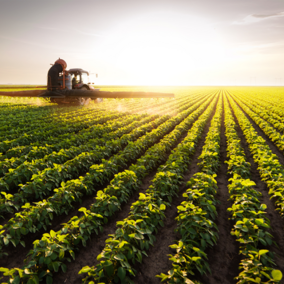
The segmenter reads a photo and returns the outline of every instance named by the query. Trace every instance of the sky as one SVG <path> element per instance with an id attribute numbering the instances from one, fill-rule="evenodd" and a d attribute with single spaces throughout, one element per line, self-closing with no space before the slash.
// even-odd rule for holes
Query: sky
<path id="1" fill-rule="evenodd" d="M 90 81 L 98 85 L 272 85 L 284 85 L 284 0 L 121 0 L 51 0 L 47 1 L 31 0 L 0 0 L 0 84 L 46 84 L 47 73 L 52 64 L 60 57 L 67 62 L 67 68 L 82 68 L 91 72 Z"/>

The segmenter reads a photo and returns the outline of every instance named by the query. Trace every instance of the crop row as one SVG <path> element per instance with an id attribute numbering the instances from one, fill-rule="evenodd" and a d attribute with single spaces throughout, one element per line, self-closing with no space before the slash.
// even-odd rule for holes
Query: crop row
<path id="1" fill-rule="evenodd" d="M 11 158 L 13 163 L 13 158 L 22 156 L 26 157 L 30 152 L 31 158 L 43 158 L 39 155 L 45 154 L 49 154 L 51 150 L 52 151 L 58 151 L 63 148 L 74 146 L 78 146 L 81 144 L 81 140 L 83 139 L 82 144 L 85 140 L 86 142 L 85 137 L 81 137 L 81 134 L 86 134 L 92 131 L 92 127 L 88 127 L 90 128 L 83 129 L 79 132 L 77 134 L 73 133 L 69 133 L 57 136 L 58 137 L 51 137 L 44 141 L 41 141 L 41 144 L 49 144 L 45 147 L 38 147 L 32 144 L 27 146 L 20 146 L 11 149 L 7 151 L 5 156 L 2 156 L 2 159 L 7 158 Z M 174 105 L 170 105 L 167 103 L 162 110 L 165 108 L 166 111 L 170 106 L 173 107 Z M 180 100 L 177 100 L 176 104 L 181 105 Z M 70 139 L 70 134 L 76 134 L 71 137 L 73 138 Z M 43 154 L 38 153 L 39 150 Z M 199 95 L 196 99 L 200 98 Z M 96 126 L 97 123 L 93 124 Z M 38 145 L 38 143 L 35 144 Z"/>
<path id="2" fill-rule="evenodd" d="M 61 114 L 57 116 L 50 115 L 50 116 L 41 120 L 41 119 L 36 118 L 28 123 L 25 121 L 16 128 L 16 127 L 11 128 L 12 123 L 6 122 L 6 125 L 3 126 L 4 129 L 0 128 L 0 141 L 6 140 L 10 140 L 20 135 L 28 135 L 32 134 L 34 137 L 38 133 L 44 132 L 49 134 L 48 129 L 50 131 L 55 128 L 66 125 L 66 124 L 74 122 L 79 123 L 80 121 L 85 123 L 97 116 L 106 115 L 114 111 L 99 109 L 93 109 L 82 109 L 82 111 L 76 111 L 63 115 Z M 11 130 L 7 132 L 7 129 L 11 129 Z M 138 105 L 137 101 L 136 103 L 137 107 Z M 138 106 L 141 108 L 141 105 Z"/>
<path id="3" fill-rule="evenodd" d="M 65 265 L 59 261 L 52 263 L 58 263 L 54 265 L 52 264 L 47 259 L 46 263 L 42 263 L 42 252 L 45 256 L 46 249 L 50 249 L 49 240 L 54 240 L 56 244 L 56 236 L 58 237 L 57 241 L 61 242 L 61 245 L 56 247 L 59 249 L 62 247 L 62 241 L 66 238 L 73 238 L 73 244 L 75 245 L 82 241 L 83 245 L 89 237 L 91 231 L 99 230 L 100 226 L 102 226 L 102 216 L 92 212 L 82 209 L 84 213 L 84 217 L 80 218 L 81 222 L 85 220 L 85 224 L 80 225 L 78 231 L 78 226 L 74 226 L 75 221 L 71 220 L 63 229 L 62 231 L 58 232 L 58 236 L 55 232 L 51 231 L 50 235 L 46 234 L 42 240 L 35 242 L 36 246 L 35 253 L 32 258 L 36 258 L 38 262 L 42 266 L 47 266 L 53 269 L 50 271 L 57 271 L 60 266 L 65 270 Z M 166 138 L 162 140 L 160 147 L 156 146 L 156 150 L 160 149 L 160 154 L 165 153 L 160 157 L 156 155 L 157 163 L 159 163 L 160 159 L 164 156 L 166 152 L 173 144 L 184 131 L 184 128 L 188 127 L 201 112 L 207 107 L 209 98 L 202 106 L 186 119 L 182 125 Z M 105 211 L 108 210 L 112 210 L 116 211 L 119 209 L 119 205 L 115 208 L 116 202 L 112 202 L 115 196 L 109 198 L 107 193 L 103 195 L 101 191 L 97 196 L 96 205 L 92 206 L 93 211 L 100 210 L 100 214 L 104 212 L 104 216 L 108 216 Z M 155 151 L 149 149 L 149 153 L 144 155 L 144 159 L 140 160 L 140 165 L 133 166 L 133 168 L 139 171 L 141 179 L 144 166 L 148 165 L 151 158 L 153 154 L 154 156 Z M 126 194 L 124 197 L 120 198 L 121 202 L 127 198 L 127 192 L 115 190 L 118 185 L 114 186 L 112 182 L 106 193 L 117 192 L 116 194 Z M 35 277 L 44 277 L 47 273 L 43 269 L 41 273 L 25 275 L 27 279 Z M 105 177 L 109 176 L 112 169 L 108 168 L 103 169 L 102 167 L 98 166 L 97 168 L 102 170 Z M 118 176 L 117 180 L 121 177 L 125 177 L 129 181 L 131 174 L 129 175 L 127 171 L 119 175 Z M 72 229 L 77 231 L 78 236 L 69 233 L 66 234 L 67 231 Z M 27 265 L 27 269 L 32 267 L 37 268 L 37 266 L 33 264 L 33 260 Z M 65 252 L 59 256 L 58 254 L 54 252 L 60 260 L 60 259 L 64 258 Z M 101 200 L 102 195 L 108 198 L 110 203 L 109 205 L 107 200 Z M 45 242 L 47 246 L 45 249 L 40 246 Z M 74 255 L 67 250 L 66 252 L 69 256 Z M 177 119 L 173 117 L 172 122 L 177 121 Z M 123 180 L 118 183 L 122 187 Z M 13 274 L 16 270 L 8 272 Z M 127 182 L 126 184 L 131 184 L 131 182 Z M 136 180 L 133 184 L 137 184 Z M 127 186 L 123 187 L 127 189 Z M 66 255 L 65 258 L 69 258 Z M 86 239 L 83 237 L 85 235 Z M 178 116 L 181 117 L 181 114 Z M 162 135 L 164 136 L 164 132 Z M 170 140 L 174 139 L 174 141 Z M 141 162 L 143 165 L 142 167 Z M 93 221 L 94 223 L 90 222 Z"/>
<path id="4" fill-rule="evenodd" d="M 3 154 L 4 153 L 8 150 L 16 146 L 21 146 L 26 145 L 37 142 L 40 144 L 44 143 L 42 141 L 46 140 L 50 137 L 55 137 L 63 134 L 81 130 L 81 129 L 86 128 L 96 123 L 102 123 L 100 122 L 102 118 L 99 116 L 95 119 L 85 118 L 85 117 L 81 120 L 76 120 L 76 122 L 71 124 L 71 126 L 68 122 L 63 125 L 60 126 L 60 128 L 56 128 L 51 130 L 40 132 L 35 132 L 31 135 L 29 135 L 25 134 L 18 138 L 11 140 L 4 141 L 0 142 L 0 150 Z M 116 112 L 112 112 L 111 114 L 104 116 L 104 118 L 110 115 L 116 116 L 123 115 Z"/>
<path id="5" fill-rule="evenodd" d="M 199 160 L 200 171 L 194 175 L 187 184 L 188 188 L 183 195 L 185 200 L 177 207 L 178 215 L 176 219 L 177 223 L 176 232 L 182 237 L 172 245 L 170 247 L 176 251 L 174 255 L 170 255 L 169 261 L 172 261 L 172 267 L 168 274 L 162 273 L 156 276 L 169 283 L 198 283 L 197 281 L 193 282 L 190 278 L 198 271 L 201 275 L 210 271 L 210 269 L 205 251 L 208 247 L 214 246 L 218 238 L 218 228 L 214 221 L 217 215 L 216 206 L 217 202 L 215 198 L 217 191 L 217 183 L 215 179 L 216 173 L 219 167 L 220 161 L 219 157 L 221 128 L 223 106 L 223 99 L 221 97 L 217 106 L 216 112 L 212 120 Z"/>
<path id="6" fill-rule="evenodd" d="M 10 220 L 4 228 L 9 232 L 9 238 L 7 239 L 7 234 L 2 233 L 3 242 L 12 241 L 16 244 L 18 243 L 21 237 L 21 230 L 25 234 L 29 231 L 34 232 L 37 228 L 35 224 L 39 222 L 38 227 L 40 227 L 50 224 L 50 218 L 52 219 L 52 214 L 48 214 L 48 212 L 53 212 L 59 215 L 71 209 L 72 207 L 71 203 L 80 199 L 85 192 L 88 193 L 93 192 L 95 184 L 100 184 L 105 182 L 111 178 L 111 176 L 128 163 L 139 156 L 148 147 L 164 136 L 170 129 L 179 123 L 191 112 L 197 107 L 195 106 L 181 113 L 176 117 L 171 119 L 155 130 L 144 136 L 133 144 L 130 143 L 124 150 L 117 155 L 111 157 L 109 161 L 105 161 L 100 165 L 91 166 L 90 173 L 78 180 L 72 180 L 68 182 L 61 188 L 55 190 L 55 196 L 50 197 L 48 201 L 38 202 L 36 206 L 31 207 L 31 206 L 24 211 L 15 215 L 19 217 L 11 220 Z M 199 112 L 206 107 L 206 103 L 198 110 Z M 23 226 L 27 226 L 28 231 L 23 230 Z M 18 227 L 16 233 L 14 227 Z M 22 224 L 18 226 L 20 222 Z"/>
<path id="7" fill-rule="evenodd" d="M 52 145 L 38 147 L 26 146 L 26 148 L 16 149 L 17 150 L 12 149 L 7 152 L 6 155 L 12 155 L 12 159 L 6 159 L 1 165 L 4 171 L 8 168 L 15 168 L 23 162 L 27 160 L 30 161 L 36 159 L 40 159 L 45 157 L 43 156 L 50 154 L 54 151 L 58 151 L 62 149 L 66 149 L 73 146 L 77 147 L 89 141 L 89 140 L 97 137 L 97 129 L 100 129 L 101 132 L 106 132 L 102 129 L 106 128 L 107 131 L 112 131 L 114 126 L 110 125 L 109 119 L 104 125 L 95 125 L 83 130 L 79 131 L 76 135 L 72 135 L 72 138 L 68 135 L 65 140 L 60 137 L 52 137 L 53 143 Z M 170 111 L 167 106 L 164 110 Z M 185 107 L 189 103 L 185 101 Z M 118 124 L 122 121 L 118 118 Z M 117 123 L 115 119 L 112 123 Z M 19 159 L 16 159 L 16 156 L 19 156 Z"/>
<path id="8" fill-rule="evenodd" d="M 254 161 L 258 164 L 258 168 L 260 175 L 262 179 L 267 185 L 269 189 L 269 193 L 278 207 L 277 209 L 282 217 L 284 214 L 284 169 L 276 155 L 272 153 L 271 149 L 263 138 L 259 136 L 249 121 L 243 113 L 232 99 L 229 100 L 233 108 L 235 114 L 246 138 L 249 148 L 253 156 Z"/>
<path id="9" fill-rule="evenodd" d="M 0 162 L 2 178 L 1 181 L 6 182 L 6 190 L 9 190 L 11 185 L 17 186 L 20 183 L 24 183 L 29 180 L 33 173 L 37 173 L 48 167 L 52 167 L 52 163 L 61 164 L 71 159 L 80 154 L 80 152 L 88 152 L 97 145 L 102 145 L 103 142 L 117 137 L 113 136 L 113 132 L 116 132 L 122 127 L 139 120 L 147 115 L 127 115 L 122 121 L 121 117 L 108 120 L 107 122 L 101 125 L 100 124 L 90 127 L 88 132 L 84 131 L 79 132 L 74 138 L 64 139 L 59 144 L 48 145 L 44 147 L 34 147 L 28 154 L 20 156 L 19 158 L 6 159 Z M 23 177 L 18 173 L 25 172 L 25 176 Z M 101 138 L 105 138 L 101 142 Z M 57 148 L 60 151 L 56 151 Z"/>
<path id="10" fill-rule="evenodd" d="M 50 145 L 43 147 L 34 147 L 28 154 L 18 157 L 14 157 L 10 159 L 5 159 L 4 161 L 0 161 L 0 175 L 3 176 L 7 174 L 12 176 L 13 170 L 10 169 L 15 169 L 25 162 L 26 168 L 30 167 L 29 165 L 33 164 L 34 168 L 38 168 L 37 172 L 49 166 L 49 160 L 53 163 L 62 163 L 61 159 L 56 159 L 56 155 L 61 155 L 59 154 L 61 151 L 62 157 L 66 157 L 70 156 L 66 150 L 71 143 L 69 142 L 73 142 L 80 145 L 68 148 L 70 153 L 75 152 L 81 147 L 83 153 L 84 142 L 91 142 L 90 140 L 96 138 L 98 139 L 104 136 L 110 132 L 114 132 L 121 127 L 130 123 L 133 121 L 138 120 L 146 116 L 141 115 L 131 116 L 131 115 L 126 117 L 126 119 L 119 119 L 109 120 L 104 124 L 100 125 L 100 124 L 92 126 L 88 128 L 91 131 L 80 131 L 75 139 L 65 139 L 61 141 L 60 145 L 56 144 Z M 19 183 L 24 183 L 25 181 L 20 179 L 13 182 L 16 186 Z M 48 164 L 42 167 L 40 159 Z M 53 152 L 57 149 L 61 149 L 57 152 Z M 2 177 L 2 181 L 6 181 L 6 177 L 3 179 Z M 31 178 L 26 177 L 26 181 Z M 12 182 L 13 177 L 9 178 Z M 12 183 L 8 181 L 8 185 Z"/>
<path id="11" fill-rule="evenodd" d="M 269 98 L 269 100 L 267 100 L 267 94 L 266 94 L 255 96 L 252 94 L 248 95 L 255 98 L 255 101 L 267 109 L 271 112 L 276 114 L 282 118 L 282 120 L 284 116 L 283 105 L 282 107 L 280 101 L 276 101 L 271 95 Z"/>
<path id="12" fill-rule="evenodd" d="M 29 134 L 29 133 L 34 135 L 35 128 L 39 129 L 39 126 L 42 125 L 46 129 L 49 124 L 48 128 L 51 129 L 55 127 L 58 127 L 57 123 L 63 123 L 59 120 L 51 115 L 48 119 L 42 121 L 38 121 L 38 119 L 33 119 L 35 120 L 29 123 L 24 122 L 23 125 L 19 126 L 18 130 L 13 127 L 11 131 L 12 131 L 12 135 L 13 137 L 19 135 L 20 132 L 24 133 Z M 138 109 L 144 109 L 143 104 L 139 103 L 140 102 L 135 101 L 135 103 L 127 103 L 128 108 L 126 109 L 128 110 L 130 105 L 136 105 L 136 111 L 138 105 Z M 171 102 L 167 100 L 164 102 L 160 102 L 156 104 L 157 106 L 162 105 L 164 104 L 170 106 Z M 76 117 L 73 113 L 73 115 L 68 115 L 73 119 L 77 117 L 78 115 L 76 111 Z M 89 109 L 89 111 L 85 111 L 86 115 L 88 112 L 94 113 L 94 109 Z M 0 140 L 7 140 L 7 132 L 4 132 L 6 138 L 2 137 L 4 139 L 0 139 Z M 7 127 L 7 123 L 9 123 L 9 129 L 11 129 L 11 123 L 7 122 L 5 127 Z M 98 110 L 103 114 L 103 107 Z M 28 127 L 30 130 L 29 132 L 25 132 Z M 44 129 L 40 129 L 41 133 L 42 131 L 43 133 Z M 107 110 L 109 113 L 109 111 L 107 108 L 105 112 L 105 114 Z M 108 107 L 109 107 L 110 102 L 109 104 L 108 102 Z M 41 124 L 38 125 L 38 123 L 42 123 Z M 49 123 L 46 125 L 44 124 Z M 78 113 L 80 113 L 79 110 Z"/>
<path id="13" fill-rule="evenodd" d="M 37 199 L 47 195 L 55 188 L 60 186 L 61 183 L 68 180 L 79 176 L 80 172 L 84 171 L 88 171 L 91 166 L 96 163 L 100 163 L 103 159 L 108 158 L 115 153 L 116 153 L 128 144 L 130 142 L 149 131 L 154 127 L 162 123 L 169 118 L 165 116 L 152 121 L 156 116 L 151 116 L 139 122 L 134 122 L 127 126 L 120 129 L 120 138 L 115 140 L 107 139 L 109 137 L 106 137 L 102 146 L 95 145 L 95 149 L 88 153 L 84 152 L 78 156 L 62 165 L 58 164 L 54 164 L 52 168 L 47 168 L 38 174 L 33 176 L 33 181 L 21 186 L 20 192 L 13 195 L 2 192 L 4 196 L 0 202 L 1 206 L 0 211 L 2 214 L 6 212 L 12 212 L 14 208 L 18 210 L 21 205 L 29 200 Z"/>
<path id="14" fill-rule="evenodd" d="M 32 175 L 41 171 L 48 167 L 50 167 L 53 165 L 52 161 L 48 160 L 36 159 L 38 160 L 32 160 L 32 162 L 27 161 L 23 163 L 15 169 L 7 169 L 10 171 L 3 176 L 0 181 L 0 186 L 2 191 L 10 191 L 10 189 L 17 188 L 18 184 L 24 183 L 30 179 Z M 117 115 L 113 116 L 106 116 L 101 118 L 96 121 L 101 122 L 107 121 L 111 118 L 115 119 L 118 117 L 122 119 L 123 115 Z M 97 134 L 97 137 L 104 133 L 103 127 L 92 128 L 94 133 Z M 64 150 L 58 155 L 60 160 L 60 156 L 64 157 Z M 2 164 L 2 167 L 5 167 L 5 160 Z M 48 163 L 46 166 L 46 161 Z M 9 161 L 8 166 L 9 168 Z"/>
<path id="15" fill-rule="evenodd" d="M 46 192 L 50 191 L 57 186 L 58 187 L 62 181 L 78 176 L 78 170 L 79 168 L 80 172 L 88 170 L 88 169 L 93 163 L 98 162 L 103 158 L 109 157 L 112 154 L 123 148 L 128 142 L 129 137 L 127 136 L 114 140 L 109 141 L 112 137 L 105 136 L 101 142 L 97 141 L 100 146 L 95 145 L 95 149 L 86 154 L 84 152 L 72 160 L 68 161 L 63 165 L 53 165 L 53 168 L 47 168 L 33 177 L 33 181 L 29 182 L 22 186 L 20 192 L 14 195 L 14 196 L 3 193 L 5 197 L 1 202 L 2 206 L 1 211 L 2 213 L 6 211 L 11 212 L 12 207 L 18 208 L 23 203 L 35 197 L 37 198 L 47 194 Z M 25 163 L 14 171 L 10 171 L 10 173 L 5 176 L 7 182 L 7 177 L 9 177 L 11 181 L 19 183 L 19 179 L 25 179 L 33 174 L 33 168 L 36 172 L 40 165 L 46 166 L 46 161 L 38 160 L 38 163 Z M 135 128 L 135 126 L 139 126 L 139 123 L 133 123 L 132 125 L 125 127 L 118 133 L 116 138 L 121 136 L 126 133 Z M 59 157 L 63 160 L 66 155 L 64 151 L 59 152 Z M 193 104 L 193 102 L 179 108 L 179 110 L 186 109 Z M 195 108 L 199 106 L 202 102 L 202 100 L 193 107 Z M 153 119 L 151 118 L 146 118 L 146 122 Z M 9 184 L 3 184 L 8 188 Z M 105 131 L 103 127 L 100 131 Z M 78 169 L 77 164 L 81 165 Z M 15 171 L 16 175 L 12 176 Z M 79 151 L 82 149 L 80 146 Z"/>
<path id="16" fill-rule="evenodd" d="M 69 124 L 73 124 L 74 122 L 79 123 L 81 122 L 83 125 L 90 122 L 90 119 L 96 118 L 102 115 L 106 115 L 108 113 L 104 111 L 92 111 L 92 114 L 87 116 L 75 117 L 71 117 L 67 119 L 53 119 L 53 121 L 49 122 L 48 121 L 44 121 L 40 124 L 36 121 L 37 122 L 30 123 L 23 127 L 19 127 L 18 129 L 13 128 L 11 131 L 3 130 L 5 131 L 0 131 L 0 141 L 11 141 L 17 139 L 22 137 L 20 136 L 38 135 L 42 133 L 51 133 L 51 135 L 56 128 L 65 127 Z"/>
<path id="17" fill-rule="evenodd" d="M 236 125 L 226 98 L 225 103 L 225 120 L 227 143 L 228 169 L 228 173 L 234 176 L 230 179 L 229 190 L 230 199 L 233 203 L 232 207 L 227 210 L 231 213 L 232 219 L 235 223 L 234 227 L 231 232 L 239 243 L 239 253 L 243 256 L 239 266 L 240 272 L 236 278 L 239 284 L 251 282 L 256 283 L 270 283 L 268 282 L 278 283 L 282 278 L 282 272 L 271 267 L 275 265 L 273 261 L 273 254 L 267 249 L 262 249 L 272 244 L 272 236 L 269 232 L 271 228 L 269 220 L 265 215 L 266 204 L 260 204 L 261 193 L 252 187 L 256 184 L 249 179 L 250 171 L 250 165 L 246 160 L 245 154 L 236 131 Z"/>
<path id="18" fill-rule="evenodd" d="M 163 220 L 165 216 L 163 212 L 166 207 L 170 205 L 174 196 L 176 196 L 184 174 L 187 169 L 205 125 L 209 118 L 214 106 L 212 104 L 201 117 L 194 124 L 183 141 L 172 152 L 167 161 L 164 165 L 159 167 L 158 172 L 152 181 L 152 185 L 147 189 L 145 194 L 141 193 L 138 201 L 132 204 L 128 217 L 122 221 L 117 222 L 117 229 L 114 235 L 110 235 L 111 238 L 107 239 L 105 248 L 97 258 L 100 262 L 94 267 L 85 267 L 78 273 L 88 273 L 88 275 L 84 280 L 85 283 L 101 282 L 108 283 L 112 282 L 117 283 L 134 283 L 131 279 L 136 273 L 134 267 L 136 262 L 142 262 L 143 255 L 147 255 L 146 251 L 154 244 L 155 239 L 154 235 L 163 224 Z"/>
<path id="19" fill-rule="evenodd" d="M 11 109 L 8 114 L 2 114 L 4 117 L 0 124 L 0 132 L 6 131 L 7 134 L 21 131 L 21 129 L 26 130 L 32 127 L 39 127 L 48 123 L 53 123 L 75 118 L 84 115 L 92 114 L 94 111 L 94 109 L 90 109 L 82 108 L 83 109 L 69 108 L 65 109 L 59 108 L 54 109 L 56 110 L 51 110 L 47 107 L 48 108 L 42 107 L 44 108 L 37 108 L 36 111 L 25 110 L 22 117 L 19 117 L 18 111 Z M 8 117 L 10 113 L 11 117 Z"/>
<path id="20" fill-rule="evenodd" d="M 34 233 L 41 228 L 51 224 L 54 214 L 59 215 L 66 213 L 72 208 L 72 202 L 80 200 L 84 194 L 89 194 L 93 191 L 95 186 L 105 182 L 113 174 L 117 171 L 117 160 L 120 164 L 125 163 L 125 159 L 118 159 L 123 156 L 119 153 L 108 161 L 102 161 L 102 164 L 92 166 L 86 176 L 75 180 L 71 180 L 66 183 L 62 183 L 61 187 L 54 190 L 54 195 L 47 200 L 43 200 L 32 206 L 29 203 L 22 207 L 24 210 L 20 213 L 16 213 L 14 218 L 10 219 L 7 224 L 2 228 L 4 229 L 1 233 L 2 245 L 8 245 L 10 241 L 16 246 L 21 240 L 22 236 L 28 233 Z M 121 138 L 121 142 L 129 143 L 129 140 L 135 140 L 152 129 L 152 123 L 148 123 Z M 93 155 L 93 159 L 88 159 L 91 164 L 95 163 L 95 158 L 97 158 L 98 163 L 101 159 L 97 152 L 97 156 Z M 163 123 L 168 117 L 163 117 L 158 119 L 160 121 L 155 121 L 157 125 Z M 127 153 L 135 148 L 131 144 L 123 151 Z M 106 170 L 108 174 L 105 178 L 103 174 Z M 101 155 L 103 155 L 106 149 L 104 148 Z M 112 146 L 108 151 L 114 150 Z M 149 139 L 149 135 L 145 136 Z"/>
<path id="21" fill-rule="evenodd" d="M 4 110 L 2 106 L 0 117 L 1 119 L 1 124 L 0 122 L 1 127 L 5 125 L 4 121 L 4 117 L 10 124 L 11 122 L 13 126 L 17 126 L 20 123 L 25 121 L 27 122 L 32 120 L 33 119 L 37 118 L 40 120 L 45 118 L 49 116 L 50 114 L 54 116 L 58 116 L 67 114 L 71 112 L 71 111 L 75 111 L 75 108 L 68 109 L 64 110 L 61 111 L 59 107 L 51 109 L 50 107 L 45 107 L 39 108 L 35 106 L 31 106 L 25 105 L 15 106 L 12 104 L 7 104 L 7 106 Z"/>
<path id="22" fill-rule="evenodd" d="M 259 106 L 258 102 L 253 102 L 250 100 L 243 101 L 245 100 L 242 97 L 241 100 L 239 95 L 238 98 L 239 99 L 240 99 L 242 103 L 243 104 L 250 109 L 255 113 L 260 116 L 263 120 L 268 122 L 267 125 L 271 124 L 273 127 L 282 133 L 284 132 L 284 119 L 280 117 L 272 112 L 265 109 L 260 106 Z M 264 124 L 264 130 L 266 127 L 265 126 Z M 273 132 L 270 131 L 272 134 L 274 131 Z"/>
<path id="23" fill-rule="evenodd" d="M 43 125 L 49 124 L 53 125 L 59 122 L 63 119 L 69 118 L 73 119 L 81 115 L 85 115 L 92 114 L 96 109 L 100 111 L 109 111 L 110 109 L 114 109 L 121 105 L 129 110 L 129 106 L 130 108 L 136 107 L 135 111 L 141 110 L 145 109 L 147 102 L 135 100 L 117 100 L 109 100 L 104 108 L 104 103 L 97 107 L 88 109 L 84 108 L 79 109 L 70 107 L 65 109 L 63 108 L 55 108 L 45 107 L 24 107 L 25 111 L 22 112 L 22 118 L 20 114 L 19 107 L 14 111 L 10 108 L 7 114 L 3 111 L 1 112 L 0 117 L 3 116 L 3 123 L 0 122 L 0 133 L 6 129 L 5 135 L 14 134 L 18 134 L 34 129 Z M 172 100 L 154 100 L 151 105 L 151 107 L 165 104 L 170 105 Z M 182 97 L 180 100 L 178 97 L 177 101 L 185 99 L 187 97 Z"/>
<path id="24" fill-rule="evenodd" d="M 197 93 L 199 94 L 188 96 L 183 96 L 174 100 L 175 105 L 174 103 L 173 105 L 173 101 L 171 101 L 168 103 L 167 104 L 159 102 L 161 103 L 154 105 L 153 104 L 145 106 L 141 111 L 138 111 L 138 113 L 146 113 L 144 112 L 150 113 L 148 114 L 155 113 L 164 114 L 166 111 L 165 106 L 169 109 L 173 110 L 178 106 L 182 106 L 182 105 L 187 103 L 190 101 L 196 101 L 203 98 L 207 95 L 210 95 L 210 93 L 208 94 L 202 94 Z"/>
<path id="25" fill-rule="evenodd" d="M 234 98 L 242 108 L 249 116 L 273 142 L 277 147 L 280 151 L 284 150 L 284 135 L 283 135 L 277 131 L 274 127 L 272 127 L 270 123 L 269 123 L 263 119 L 257 114 L 250 109 L 250 108 L 245 105 L 234 96 Z"/>
<path id="26" fill-rule="evenodd" d="M 276 124 L 275 125 L 277 128 L 278 126 L 275 122 L 276 119 L 280 124 L 281 126 L 284 122 L 284 118 L 276 113 L 274 112 L 275 107 L 270 105 L 266 103 L 263 103 L 259 100 L 252 98 L 246 98 L 246 102 L 247 100 L 251 106 L 252 104 L 254 107 L 258 106 L 259 110 L 263 110 L 261 111 L 259 111 L 258 114 L 262 115 L 263 118 L 268 121 L 272 124 Z M 282 130 L 280 128 L 279 130 L 283 132 L 283 127 Z M 244 96 L 241 96 L 242 99 L 244 99 Z M 272 119 L 270 122 L 269 120 L 272 118 Z M 254 111 L 257 109 L 253 109 Z M 239 95 L 238 97 L 240 97 Z"/>
<path id="27" fill-rule="evenodd" d="M 96 119 L 86 128 L 82 128 L 76 129 L 70 128 L 70 132 L 58 135 L 48 137 L 44 140 L 39 141 L 23 146 L 16 146 L 8 150 L 1 158 L 1 160 L 5 160 L 7 163 L 10 158 L 12 163 L 17 157 L 28 156 L 32 158 L 41 158 L 53 151 L 58 151 L 64 147 L 70 147 L 73 145 L 80 146 L 80 139 L 85 139 L 80 135 L 88 134 L 92 135 L 93 130 L 103 127 L 99 124 L 109 123 L 112 120 L 118 119 L 131 114 L 129 113 L 120 113 L 114 112 L 113 114 L 109 114 Z M 78 138 L 78 143 L 75 142 L 76 138 Z M 56 145 L 60 143 L 59 147 Z"/>

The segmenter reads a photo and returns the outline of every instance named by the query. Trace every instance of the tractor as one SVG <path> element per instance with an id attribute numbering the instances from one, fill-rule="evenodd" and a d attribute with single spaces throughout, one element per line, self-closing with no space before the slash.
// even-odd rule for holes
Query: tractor
<path id="1" fill-rule="evenodd" d="M 75 68 L 66 70 L 67 64 L 64 60 L 59 58 L 50 68 L 47 75 L 47 90 L 35 90 L 12 92 L 0 92 L 0 96 L 21 97 L 40 97 L 48 99 L 51 103 L 56 103 L 60 105 L 72 105 L 83 106 L 88 105 L 92 99 L 96 103 L 102 102 L 103 98 L 173 98 L 175 94 L 166 93 L 144 92 L 116 92 L 100 91 L 100 89 L 95 89 L 89 81 L 89 72 L 79 68 Z"/>

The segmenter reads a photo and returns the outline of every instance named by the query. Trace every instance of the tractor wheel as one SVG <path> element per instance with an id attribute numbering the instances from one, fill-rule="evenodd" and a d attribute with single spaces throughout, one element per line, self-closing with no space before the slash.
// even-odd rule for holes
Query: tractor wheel
<path id="1" fill-rule="evenodd" d="M 91 100 L 91 98 L 81 97 L 79 98 L 78 99 L 78 105 L 83 106 L 84 106 L 88 105 Z M 86 87 L 82 87 L 81 90 L 88 90 L 88 88 Z"/>
<path id="2" fill-rule="evenodd" d="M 101 103 L 103 100 L 103 98 L 97 98 L 93 100 L 95 101 L 93 102 L 97 103 Z"/>
<path id="3" fill-rule="evenodd" d="M 89 98 L 82 97 L 78 98 L 78 105 L 80 106 L 84 106 L 88 105 L 91 100 L 90 98 Z"/>

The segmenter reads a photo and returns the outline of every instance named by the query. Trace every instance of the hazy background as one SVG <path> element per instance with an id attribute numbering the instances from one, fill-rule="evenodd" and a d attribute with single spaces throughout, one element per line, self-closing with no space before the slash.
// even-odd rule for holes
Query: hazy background
<path id="1" fill-rule="evenodd" d="M 125 0 L 60 0 L 56 1 L 20 0 L 0 0 L 0 84 L 46 84 L 46 77 L 50 64 L 60 57 L 67 61 L 67 68 L 79 67 L 98 74 L 95 84 L 127 85 L 131 84 L 142 85 L 284 85 L 284 0 L 145 0 L 141 1 Z"/>

